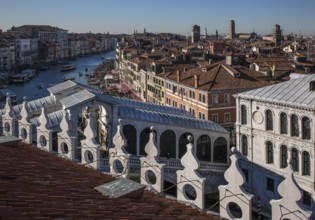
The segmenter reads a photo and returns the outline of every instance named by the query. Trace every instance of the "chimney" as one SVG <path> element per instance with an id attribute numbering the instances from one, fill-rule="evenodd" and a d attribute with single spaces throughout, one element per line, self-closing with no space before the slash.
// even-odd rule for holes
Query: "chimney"
<path id="1" fill-rule="evenodd" d="M 199 76 L 198 75 L 194 75 L 194 83 L 195 81 L 194 85 L 195 83 L 195 88 L 198 88 L 199 86 Z"/>
<path id="2" fill-rule="evenodd" d="M 185 73 L 187 71 L 187 67 L 185 66 L 183 70 Z"/>
<path id="3" fill-rule="evenodd" d="M 177 82 L 180 82 L 181 78 L 181 73 L 178 69 L 177 71 Z"/>

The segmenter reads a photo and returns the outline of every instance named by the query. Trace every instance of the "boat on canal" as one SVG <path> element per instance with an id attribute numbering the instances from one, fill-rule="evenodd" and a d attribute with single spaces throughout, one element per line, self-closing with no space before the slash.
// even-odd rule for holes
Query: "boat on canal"
<path id="1" fill-rule="evenodd" d="M 76 69 L 76 66 L 73 64 L 69 65 L 62 66 L 60 70 L 63 71 L 68 71 Z"/>
<path id="2" fill-rule="evenodd" d="M 34 77 L 35 77 L 36 73 L 34 69 L 25 69 L 27 70 L 23 70 L 21 73 L 15 74 L 12 78 L 12 83 L 24 83 L 28 81 Z"/>
<path id="3" fill-rule="evenodd" d="M 72 80 L 75 80 L 75 77 L 64 77 L 64 81 L 70 80 L 74 81 Z"/>
<path id="4" fill-rule="evenodd" d="M 44 83 L 40 83 L 36 86 L 40 89 L 43 89 L 44 87 Z"/>

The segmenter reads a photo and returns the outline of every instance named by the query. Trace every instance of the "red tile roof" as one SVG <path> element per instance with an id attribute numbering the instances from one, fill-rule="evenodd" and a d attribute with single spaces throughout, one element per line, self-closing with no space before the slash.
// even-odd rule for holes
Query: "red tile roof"
<path id="1" fill-rule="evenodd" d="M 210 91 L 214 90 L 218 91 L 221 90 L 250 89 L 257 88 L 270 85 L 270 83 L 266 81 L 266 78 L 264 74 L 247 68 L 242 66 L 237 67 L 233 66 L 226 65 L 217 63 L 199 68 L 192 69 L 185 72 L 181 72 L 181 79 L 179 83 L 186 86 L 193 87 L 195 86 L 195 80 L 194 75 L 199 75 L 199 84 L 197 89 L 205 91 Z M 177 76 L 176 71 L 174 71 L 166 77 L 169 79 L 175 81 L 177 80 Z M 234 74 L 239 74 L 239 78 L 232 75 Z"/>
<path id="2" fill-rule="evenodd" d="M 49 219 L 53 218 L 68 219 L 179 219 L 220 219 L 200 212 L 196 209 L 166 198 L 148 191 L 144 192 L 143 198 L 139 199 L 120 198 L 112 199 L 102 195 L 95 190 L 94 187 L 108 182 L 114 180 L 111 176 L 104 174 L 92 169 L 58 157 L 42 150 L 20 143 L 18 147 L 8 147 L 0 146 L 0 219 Z"/>

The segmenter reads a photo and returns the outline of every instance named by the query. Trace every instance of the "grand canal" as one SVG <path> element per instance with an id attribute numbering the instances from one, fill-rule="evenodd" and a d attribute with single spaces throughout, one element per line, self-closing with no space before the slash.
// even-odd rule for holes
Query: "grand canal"
<path id="1" fill-rule="evenodd" d="M 60 69 L 61 65 L 50 66 L 49 69 L 40 72 L 38 76 L 31 80 L 23 84 L 13 84 L 9 85 L 9 89 L 17 95 L 17 99 L 18 103 L 22 102 L 25 95 L 28 100 L 32 100 L 43 97 L 49 95 L 47 88 L 64 81 L 64 79 L 74 78 L 73 81 L 84 84 L 88 85 L 87 80 L 84 74 L 80 76 L 79 72 L 85 73 L 86 68 L 91 74 L 95 67 L 102 63 L 103 59 L 110 58 L 114 58 L 114 51 L 109 51 L 104 53 L 82 57 L 80 57 L 75 60 L 69 62 L 69 64 L 75 64 L 77 69 L 65 72 L 61 72 Z M 40 83 L 44 87 L 39 88 Z"/>

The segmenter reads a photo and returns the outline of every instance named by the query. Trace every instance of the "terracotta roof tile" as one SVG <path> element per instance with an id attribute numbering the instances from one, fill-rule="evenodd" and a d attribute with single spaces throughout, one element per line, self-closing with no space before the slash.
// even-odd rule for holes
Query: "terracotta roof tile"
<path id="1" fill-rule="evenodd" d="M 193 87 L 195 86 L 195 80 L 194 75 L 199 75 L 199 85 L 197 89 L 205 91 L 218 90 L 248 89 L 257 88 L 265 86 L 270 85 L 270 83 L 266 81 L 264 74 L 256 71 L 251 70 L 245 67 L 235 67 L 222 64 L 217 63 L 199 68 L 192 69 L 185 72 L 181 72 L 181 78 L 180 83 L 186 86 Z M 177 77 L 175 71 L 166 77 L 171 80 L 176 81 Z M 239 78 L 232 75 L 233 73 L 238 74 L 240 74 Z"/>
<path id="2" fill-rule="evenodd" d="M 53 218 L 66 219 L 157 219 L 191 219 L 197 217 L 196 219 L 220 219 L 200 212 L 196 209 L 166 198 L 145 190 L 143 197 L 140 199 L 118 198 L 114 199 L 104 196 L 97 192 L 93 187 L 112 181 L 113 177 L 64 159 L 28 145 L 20 144 L 18 147 L 8 147 L 0 146 L 0 219 L 49 219 Z"/>

